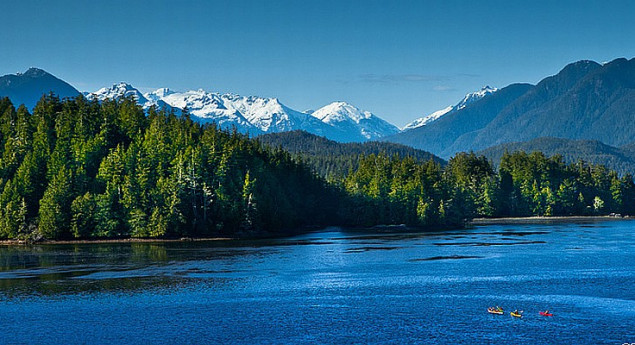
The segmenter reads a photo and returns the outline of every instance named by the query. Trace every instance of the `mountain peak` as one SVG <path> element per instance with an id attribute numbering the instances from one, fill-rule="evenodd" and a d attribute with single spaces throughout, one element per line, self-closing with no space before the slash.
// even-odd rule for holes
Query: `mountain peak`
<path id="1" fill-rule="evenodd" d="M 313 116 L 327 123 L 336 122 L 340 122 L 348 120 L 352 120 L 358 123 L 362 119 L 369 118 L 373 116 L 370 112 L 362 111 L 358 108 L 346 102 L 340 101 L 335 101 L 319 109 L 312 113 Z"/>
<path id="2" fill-rule="evenodd" d="M 121 82 L 114 84 L 112 88 L 114 89 L 115 88 L 120 89 L 131 90 L 135 89 L 131 84 L 124 82 Z"/>
<path id="3" fill-rule="evenodd" d="M 557 74 L 563 76 L 581 77 L 585 75 L 589 72 L 597 68 L 602 67 L 602 65 L 594 61 L 590 60 L 581 60 L 568 64 Z M 621 59 L 617 59 L 610 62 L 609 64 L 615 62 Z"/>
<path id="4" fill-rule="evenodd" d="M 50 74 L 42 69 L 35 67 L 30 67 L 26 72 L 22 74 L 17 74 L 20 75 L 31 77 L 39 77 L 47 75 L 51 75 Z"/>
<path id="5" fill-rule="evenodd" d="M 498 90 L 497 88 L 493 88 L 488 85 L 487 85 L 478 90 L 478 91 L 467 94 L 464 98 L 460 103 L 456 105 L 457 110 L 463 109 L 465 106 L 486 96 L 497 91 Z"/>
<path id="6" fill-rule="evenodd" d="M 9 74 L 0 77 L 0 98 L 5 97 L 9 97 L 15 106 L 22 104 L 26 105 L 28 109 L 33 109 L 40 98 L 45 94 L 53 93 L 61 98 L 71 98 L 80 95 L 80 92 L 70 85 L 47 72 L 41 69 L 35 67 L 31 67 L 23 73 Z"/>

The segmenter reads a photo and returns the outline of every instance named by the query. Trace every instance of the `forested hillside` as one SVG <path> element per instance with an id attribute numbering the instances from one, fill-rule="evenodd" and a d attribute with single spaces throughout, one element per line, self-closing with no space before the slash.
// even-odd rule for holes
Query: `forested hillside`
<path id="1" fill-rule="evenodd" d="M 360 158 L 371 154 L 383 154 L 387 156 L 411 157 L 420 163 L 431 160 L 442 165 L 447 164 L 444 160 L 428 152 L 403 145 L 385 142 L 374 141 L 361 143 L 340 143 L 303 131 L 291 131 L 289 132 L 275 133 L 262 135 L 257 137 L 260 142 L 273 148 L 281 147 L 312 167 L 320 175 L 330 180 L 343 178 L 352 170 L 356 170 L 359 165 Z"/>
<path id="2" fill-rule="evenodd" d="M 598 141 L 588 140 L 576 140 L 546 137 L 523 142 L 514 142 L 494 146 L 478 152 L 478 154 L 484 155 L 498 165 L 505 152 L 523 151 L 528 153 L 538 151 L 543 153 L 548 156 L 561 155 L 566 163 L 575 163 L 581 160 L 593 164 L 599 164 L 616 171 L 621 175 L 628 174 L 635 175 L 635 147 L 625 146 L 619 148 L 604 144 Z"/>
<path id="3" fill-rule="evenodd" d="M 257 142 L 239 134 L 222 131 L 212 125 L 202 126 L 190 120 L 187 115 L 179 117 L 150 110 L 146 116 L 134 100 L 96 102 L 80 97 L 62 102 L 58 98 L 49 96 L 41 99 L 31 115 L 23 105 L 16 110 L 7 98 L 0 100 L 0 238 L 50 238 L 161 237 L 235 235 L 242 233 L 292 230 L 298 226 L 325 224 L 333 219 L 338 206 L 338 194 L 305 167 L 294 162 L 289 154 L 281 150 L 266 150 Z"/>

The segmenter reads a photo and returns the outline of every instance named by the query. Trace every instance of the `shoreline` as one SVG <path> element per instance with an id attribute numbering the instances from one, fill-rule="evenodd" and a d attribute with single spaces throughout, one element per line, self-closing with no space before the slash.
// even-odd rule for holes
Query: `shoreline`
<path id="1" fill-rule="evenodd" d="M 574 223 L 585 222 L 606 221 L 629 220 L 634 220 L 634 218 L 628 216 L 624 217 L 612 216 L 549 216 L 513 217 L 487 218 L 475 218 L 467 224 L 470 226 L 481 225 L 529 224 L 554 223 Z"/>
<path id="2" fill-rule="evenodd" d="M 85 244 L 113 244 L 136 243 L 167 243 L 190 242 L 206 242 L 240 240 L 249 240 L 263 238 L 259 236 L 249 238 L 231 237 L 221 237 L 193 238 L 189 237 L 165 239 L 166 238 L 130 238 L 59 240 L 29 241 L 13 239 L 4 240 L 0 240 L 0 246 L 27 245 L 62 245 Z M 481 218 L 475 218 L 466 223 L 466 227 L 490 225 L 509 225 L 563 223 L 578 223 L 604 221 L 631 220 L 635 220 L 635 217 L 624 216 L 626 217 L 610 216 L 559 216 L 547 217 L 543 216 L 519 217 Z M 404 225 L 379 225 L 363 229 L 367 230 L 384 231 L 405 230 L 407 231 L 415 229 Z M 417 229 L 421 231 L 425 231 L 425 229 Z"/>
<path id="3" fill-rule="evenodd" d="M 34 242 L 22 240 L 0 240 L 0 245 L 47 245 L 70 244 L 111 244 L 134 243 L 162 243 L 185 242 L 200 242 L 223 241 L 238 240 L 239 238 L 220 237 L 210 238 L 191 238 L 186 238 L 172 239 L 150 238 L 128 238 L 106 239 L 89 239 L 67 240 L 47 240 Z"/>

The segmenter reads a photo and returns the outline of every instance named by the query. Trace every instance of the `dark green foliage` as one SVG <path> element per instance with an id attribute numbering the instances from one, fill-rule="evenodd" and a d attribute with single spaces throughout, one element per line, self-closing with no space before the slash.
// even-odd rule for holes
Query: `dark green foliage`
<path id="1" fill-rule="evenodd" d="M 590 215 L 614 213 L 633 214 L 635 199 L 633 192 L 633 179 L 631 175 L 626 175 L 620 179 L 616 172 L 607 169 L 601 165 L 591 165 L 581 161 L 567 165 L 560 155 L 548 157 L 538 151 L 530 154 L 521 151 L 510 154 L 506 153 L 502 156 L 500 166 L 500 197 L 502 202 L 499 215 L 512 216 L 525 216 L 536 215 L 545 216 Z"/>
<path id="2" fill-rule="evenodd" d="M 343 184 L 349 198 L 344 211 L 347 220 L 354 226 L 370 226 L 378 224 L 405 224 L 411 226 L 462 226 L 467 216 L 462 209 L 454 210 L 463 204 L 456 199 L 452 186 L 444 174 L 440 165 L 432 160 L 424 163 L 417 163 L 411 156 L 401 159 L 396 156 L 390 157 L 382 154 L 376 155 L 372 154 L 360 159 L 359 168 L 345 178 Z"/>

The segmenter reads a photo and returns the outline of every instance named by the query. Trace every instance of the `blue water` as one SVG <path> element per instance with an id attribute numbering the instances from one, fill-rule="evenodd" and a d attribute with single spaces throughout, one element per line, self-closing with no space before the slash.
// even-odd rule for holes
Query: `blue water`
<path id="1" fill-rule="evenodd" d="M 422 234 L 349 232 L 334 228 L 288 239 L 251 241 L 117 244 L 15 247 L 0 246 L 0 344 L 152 344 L 157 343 L 186 344 L 218 343 L 227 344 L 395 344 L 455 343 L 478 344 L 514 340 L 520 343 L 596 344 L 620 344 L 635 341 L 635 221 L 611 221 L 579 224 L 500 225 Z M 485 308 L 498 304 L 506 309 L 506 315 L 489 315 Z M 512 318 L 508 312 L 514 309 L 524 310 L 524 319 Z M 538 310 L 551 309 L 554 317 L 540 317 Z"/>

